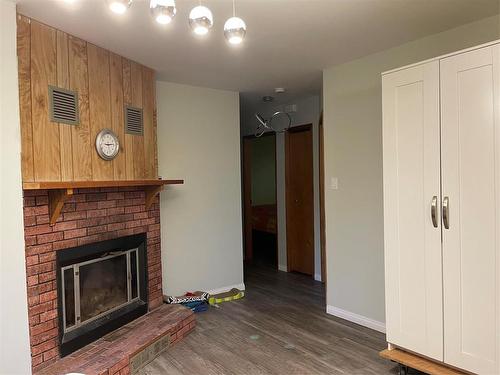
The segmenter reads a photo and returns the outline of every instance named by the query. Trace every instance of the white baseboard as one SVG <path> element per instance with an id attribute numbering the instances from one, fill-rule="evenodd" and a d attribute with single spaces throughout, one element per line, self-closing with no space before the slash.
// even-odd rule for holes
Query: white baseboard
<path id="1" fill-rule="evenodd" d="M 386 329 L 385 323 L 380 322 L 342 309 L 329 305 L 327 305 L 327 313 L 334 316 L 344 319 L 349 321 L 369 328 L 380 332 L 385 333 Z"/>
<path id="2" fill-rule="evenodd" d="M 236 288 L 240 290 L 245 290 L 245 284 L 243 283 L 239 284 L 237 284 L 223 287 L 210 290 L 206 291 L 207 292 L 210 294 L 216 294 L 225 292 L 229 291 L 234 288 Z"/>
<path id="3" fill-rule="evenodd" d="M 315 274 L 314 277 L 315 281 L 320 281 L 321 283 L 322 279 L 321 274 Z"/>
<path id="4" fill-rule="evenodd" d="M 278 270 L 284 272 L 288 272 L 287 267 L 286 265 L 279 264 L 278 266 Z"/>

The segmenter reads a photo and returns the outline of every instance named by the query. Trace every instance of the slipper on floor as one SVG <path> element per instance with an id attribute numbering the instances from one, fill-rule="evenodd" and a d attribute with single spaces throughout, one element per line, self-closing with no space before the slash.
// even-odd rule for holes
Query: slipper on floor
<path id="1" fill-rule="evenodd" d="M 213 305 L 236 300 L 243 298 L 245 294 L 245 291 L 240 290 L 236 288 L 234 288 L 230 290 L 230 291 L 222 293 L 210 295 L 209 300 L 208 300 L 210 305 Z"/>

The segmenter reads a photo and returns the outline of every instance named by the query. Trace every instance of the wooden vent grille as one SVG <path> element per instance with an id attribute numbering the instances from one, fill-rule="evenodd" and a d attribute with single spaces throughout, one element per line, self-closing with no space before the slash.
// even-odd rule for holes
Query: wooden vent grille
<path id="1" fill-rule="evenodd" d="M 143 135 L 143 113 L 142 109 L 129 106 L 125 106 L 125 127 L 126 133 L 136 135 Z"/>
<path id="2" fill-rule="evenodd" d="M 78 97 L 78 93 L 77 92 L 51 86 L 49 86 L 50 114 L 51 121 L 59 123 L 63 123 L 73 125 L 79 125 Z"/>

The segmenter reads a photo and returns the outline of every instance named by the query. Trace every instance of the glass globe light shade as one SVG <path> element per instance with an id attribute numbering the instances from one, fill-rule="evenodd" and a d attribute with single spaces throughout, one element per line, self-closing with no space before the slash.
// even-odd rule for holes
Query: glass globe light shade
<path id="1" fill-rule="evenodd" d="M 207 34 L 209 30 L 213 25 L 213 16 L 211 11 L 206 7 L 201 5 L 192 9 L 189 15 L 189 23 L 194 32 L 198 35 L 203 35 Z"/>
<path id="2" fill-rule="evenodd" d="M 160 24 L 166 24 L 170 23 L 175 16 L 177 11 L 175 4 L 175 0 L 151 0 L 150 5 L 150 9 L 154 19 Z"/>
<path id="3" fill-rule="evenodd" d="M 241 18 L 237 17 L 230 17 L 226 22 L 224 26 L 224 34 L 229 43 L 234 44 L 240 44 L 243 40 L 246 34 L 246 24 Z"/>
<path id="4" fill-rule="evenodd" d="M 107 0 L 107 3 L 111 11 L 118 14 L 124 14 L 130 6 L 132 4 L 132 0 Z"/>

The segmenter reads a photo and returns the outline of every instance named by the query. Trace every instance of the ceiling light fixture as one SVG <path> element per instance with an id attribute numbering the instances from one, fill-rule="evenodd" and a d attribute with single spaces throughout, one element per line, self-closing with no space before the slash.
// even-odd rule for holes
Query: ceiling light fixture
<path id="1" fill-rule="evenodd" d="M 214 22 L 213 14 L 208 7 L 201 5 L 201 0 L 199 0 L 199 5 L 192 9 L 189 15 L 189 24 L 195 34 L 202 36 L 207 34 L 213 26 Z M 150 12 L 156 22 L 163 25 L 171 23 L 177 12 L 175 0 L 150 0 Z M 226 21 L 224 25 L 224 34 L 229 43 L 234 45 L 241 44 L 245 37 L 247 29 L 245 22 L 241 18 L 236 17 L 235 6 L 235 0 L 232 0 L 233 10 L 233 16 Z M 118 14 L 124 14 L 135 0 L 105 0 L 111 11 Z M 78 0 L 62 0 L 69 3 Z"/>
<path id="2" fill-rule="evenodd" d="M 235 16 L 235 0 L 233 0 L 233 17 L 229 18 L 225 23 L 224 28 L 224 34 L 229 43 L 236 45 L 242 42 L 246 34 L 246 25 L 244 21 L 240 18 Z"/>
<path id="3" fill-rule="evenodd" d="M 209 31 L 213 24 L 213 17 L 212 13 L 209 8 L 201 5 L 201 0 L 200 1 L 200 5 L 192 9 L 189 15 L 189 23 L 195 34 L 200 35 L 206 35 Z"/>
<path id="4" fill-rule="evenodd" d="M 107 0 L 108 5 L 111 11 L 118 14 L 124 14 L 130 6 L 131 5 L 133 0 Z"/>
<path id="5" fill-rule="evenodd" d="M 175 16 L 177 11 L 175 4 L 175 0 L 150 0 L 150 9 L 154 19 L 160 24 L 169 24 Z"/>

